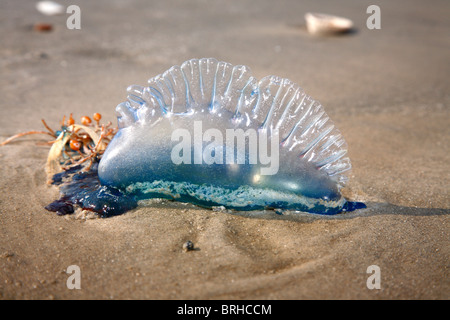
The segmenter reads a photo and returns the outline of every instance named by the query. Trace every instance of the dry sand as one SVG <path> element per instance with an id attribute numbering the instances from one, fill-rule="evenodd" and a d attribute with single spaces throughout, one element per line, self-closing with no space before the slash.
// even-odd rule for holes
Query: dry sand
<path id="1" fill-rule="evenodd" d="M 214 57 L 231 63 L 249 65 L 257 78 L 273 74 L 291 79 L 321 102 L 348 142 L 353 168 L 345 194 L 352 200 L 364 201 L 369 208 L 331 217 L 304 214 L 280 216 L 273 213 L 236 215 L 169 203 L 140 208 L 114 218 L 87 220 L 55 216 L 43 207 L 58 197 L 58 189 L 46 185 L 44 168 L 48 147 L 35 145 L 46 137 L 33 136 L 0 148 L 0 299 L 358 299 L 448 299 L 450 295 L 449 273 L 450 153 L 449 19 L 450 5 L 449 1 L 276 1 L 161 1 L 151 5 L 146 1 L 76 1 L 82 10 L 81 30 L 67 30 L 66 16 L 45 17 L 34 9 L 35 1 L 2 0 L 0 8 L 0 141 L 18 132 L 41 128 L 41 117 L 56 129 L 62 116 L 73 112 L 76 117 L 100 111 L 106 120 L 115 121 L 114 107 L 125 99 L 127 85 L 145 84 L 147 79 L 190 58 Z M 355 21 L 357 32 L 343 36 L 318 38 L 307 35 L 302 14 L 308 11 L 318 11 L 347 17 Z M 382 12 L 382 30 L 368 30 L 366 8 L 371 4 L 379 4 Z M 81 267 L 81 290 L 67 290 L 65 271 L 70 264 Z M 368 290 L 366 268 L 377 264 L 381 270 L 381 290 Z M 31 26 L 38 22 L 53 23 L 54 30 L 45 34 L 32 31 Z M 187 239 L 193 241 L 198 250 L 184 253 L 182 246 Z"/>

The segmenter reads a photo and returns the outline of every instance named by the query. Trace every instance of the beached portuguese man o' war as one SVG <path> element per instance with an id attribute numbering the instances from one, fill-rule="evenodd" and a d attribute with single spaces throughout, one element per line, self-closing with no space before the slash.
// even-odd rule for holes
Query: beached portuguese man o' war
<path id="1" fill-rule="evenodd" d="M 321 104 L 310 97 L 294 82 L 275 76 L 267 76 L 260 80 L 253 77 L 247 66 L 236 66 L 210 58 L 189 60 L 150 79 L 147 86 L 132 85 L 128 89 L 128 100 L 117 105 L 118 130 L 102 155 L 99 164 L 91 167 L 89 172 L 76 173 L 69 182 L 62 183 L 64 177 L 56 176 L 53 180 L 61 184 L 62 198 L 49 206 L 49 210 L 61 212 L 68 202 L 99 213 L 103 216 L 114 215 L 135 207 L 142 199 L 165 198 L 209 208 L 218 206 L 241 211 L 270 209 L 302 211 L 321 214 L 334 214 L 355 209 L 355 203 L 349 202 L 339 192 L 347 180 L 346 173 L 351 167 L 344 138 L 326 114 Z M 66 177 L 71 172 L 62 172 Z"/>

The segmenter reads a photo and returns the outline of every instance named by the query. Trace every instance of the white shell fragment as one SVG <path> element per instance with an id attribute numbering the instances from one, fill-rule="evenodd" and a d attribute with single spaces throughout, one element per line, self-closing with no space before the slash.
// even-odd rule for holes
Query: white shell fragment
<path id="1" fill-rule="evenodd" d="M 39 1 L 36 5 L 36 9 L 40 12 L 45 15 L 51 16 L 56 15 L 63 14 L 66 8 L 62 5 L 53 1 Z"/>
<path id="2" fill-rule="evenodd" d="M 308 32 L 312 34 L 331 34 L 344 33 L 350 31 L 353 27 L 353 22 L 346 18 L 326 14 L 318 13 L 306 13 L 305 15 L 306 25 Z"/>

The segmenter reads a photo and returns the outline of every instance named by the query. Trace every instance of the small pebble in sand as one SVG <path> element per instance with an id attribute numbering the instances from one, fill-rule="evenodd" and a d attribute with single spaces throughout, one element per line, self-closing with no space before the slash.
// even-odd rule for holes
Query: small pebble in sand
<path id="1" fill-rule="evenodd" d="M 186 252 L 194 250 L 194 246 L 193 242 L 189 240 L 190 241 L 185 242 L 183 245 L 183 250 Z"/>
<path id="2" fill-rule="evenodd" d="M 8 252 L 4 252 L 0 254 L 0 257 L 3 258 L 10 258 L 14 256 L 14 253 Z"/>
<path id="3" fill-rule="evenodd" d="M 33 28 L 35 31 L 42 32 L 49 32 L 53 30 L 53 28 L 52 24 L 44 23 L 36 23 Z"/>

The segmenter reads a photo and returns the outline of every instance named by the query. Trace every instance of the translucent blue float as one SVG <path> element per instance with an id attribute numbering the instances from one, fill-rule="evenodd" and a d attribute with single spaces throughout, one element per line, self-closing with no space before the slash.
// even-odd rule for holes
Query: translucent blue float
<path id="1" fill-rule="evenodd" d="M 351 167 L 346 142 L 320 104 L 309 96 L 296 84 L 287 79 L 271 76 L 266 77 L 259 81 L 252 76 L 248 67 L 236 66 L 211 58 L 187 60 L 180 66 L 174 66 L 162 74 L 150 79 L 147 86 L 129 86 L 128 91 L 128 100 L 117 107 L 119 130 L 107 148 L 98 166 L 99 187 L 116 190 L 133 201 L 154 198 L 163 198 L 192 203 L 204 207 L 223 206 L 230 209 L 241 210 L 279 209 L 296 210 L 322 214 L 335 214 L 356 207 L 342 196 L 340 191 L 347 179 L 346 174 Z"/>

